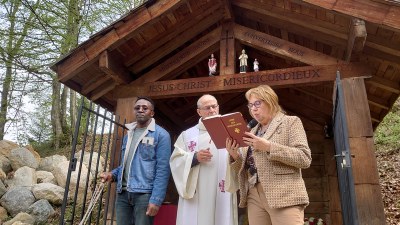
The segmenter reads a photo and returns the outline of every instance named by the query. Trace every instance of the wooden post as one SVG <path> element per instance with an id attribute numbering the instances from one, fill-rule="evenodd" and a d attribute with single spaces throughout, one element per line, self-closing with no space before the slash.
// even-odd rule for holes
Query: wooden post
<path id="1" fill-rule="evenodd" d="M 235 73 L 235 61 L 236 63 L 235 56 L 235 41 L 233 31 L 233 24 L 232 22 L 228 22 L 224 24 L 223 24 L 221 32 L 220 50 L 220 54 L 219 67 L 220 75 L 233 74 Z"/>
<path id="2" fill-rule="evenodd" d="M 343 225 L 342 214 L 340 193 L 339 190 L 338 179 L 338 175 L 336 166 L 336 162 L 333 156 L 335 153 L 334 143 L 331 140 L 330 145 L 331 145 L 325 156 L 325 167 L 327 171 L 328 178 L 328 182 L 329 200 L 329 208 L 330 218 L 328 218 L 329 223 L 327 224 L 338 225 Z"/>
<path id="3" fill-rule="evenodd" d="M 380 189 L 378 172 L 373 141 L 373 131 L 371 123 L 371 118 L 365 86 L 363 78 L 348 78 L 342 80 L 347 121 L 348 123 L 348 131 L 351 155 L 355 156 L 352 159 L 352 167 L 355 187 L 359 224 L 378 225 L 385 224 L 384 208 Z"/>
<path id="4" fill-rule="evenodd" d="M 116 116 L 120 116 L 120 121 L 118 122 L 122 124 L 125 123 L 130 123 L 134 121 L 135 120 L 135 116 L 133 110 L 136 99 L 136 97 L 131 97 L 133 98 L 121 98 L 117 100 L 116 112 Z M 112 183 L 110 190 L 109 190 L 111 194 L 108 205 L 109 204 L 107 215 L 107 224 L 111 224 L 111 220 L 113 211 L 115 208 L 115 201 L 116 183 Z M 119 158 L 121 153 L 121 149 L 120 147 L 122 143 L 123 138 L 123 134 L 122 129 L 118 129 L 118 137 L 119 137 L 116 143 L 116 145 L 115 152 L 111 152 L 111 154 L 115 156 L 114 164 L 110 166 L 110 170 L 119 166 L 117 158 L 118 159 Z M 115 212 L 114 214 L 114 221 L 115 219 Z"/>

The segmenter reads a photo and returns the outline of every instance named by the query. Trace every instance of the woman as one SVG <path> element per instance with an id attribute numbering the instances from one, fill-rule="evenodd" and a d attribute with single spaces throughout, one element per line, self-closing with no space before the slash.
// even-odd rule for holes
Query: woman
<path id="1" fill-rule="evenodd" d="M 310 203 L 300 169 L 308 168 L 311 163 L 311 152 L 308 145 L 306 134 L 301 121 L 298 117 L 285 115 L 279 104 L 277 94 L 267 85 L 262 85 L 247 91 L 245 96 L 248 101 L 248 107 L 251 115 L 258 123 L 250 132 L 246 132 L 247 137 L 242 138 L 249 147 L 239 149 L 235 140 L 227 139 L 226 147 L 230 155 L 230 166 L 238 175 L 238 181 L 240 193 L 240 200 L 239 207 L 248 207 L 249 225 L 304 225 L 304 209 Z"/>

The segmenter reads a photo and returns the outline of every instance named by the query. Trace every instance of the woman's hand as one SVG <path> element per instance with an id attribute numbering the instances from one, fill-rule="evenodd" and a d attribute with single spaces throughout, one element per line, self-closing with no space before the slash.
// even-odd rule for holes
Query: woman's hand
<path id="1" fill-rule="evenodd" d="M 252 147 L 254 151 L 260 150 L 269 152 L 270 150 L 270 142 L 267 140 L 261 137 L 259 137 L 249 132 L 245 132 L 245 135 L 248 135 L 243 137 L 244 142 L 248 145 Z"/>
<path id="2" fill-rule="evenodd" d="M 232 140 L 231 138 L 227 138 L 226 141 L 226 148 L 231 157 L 236 161 L 239 157 L 238 148 L 239 148 L 239 144 L 236 143 L 236 140 Z"/>

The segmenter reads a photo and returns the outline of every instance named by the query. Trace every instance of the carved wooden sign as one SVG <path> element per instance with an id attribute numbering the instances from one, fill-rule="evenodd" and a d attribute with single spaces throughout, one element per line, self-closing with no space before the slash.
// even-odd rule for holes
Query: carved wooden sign
<path id="1" fill-rule="evenodd" d="M 309 65 L 331 65 L 339 63 L 343 63 L 344 62 L 335 58 L 302 46 L 296 44 L 252 29 L 235 24 L 234 28 L 235 38 L 236 38 L 244 42 L 248 45 L 261 50 L 266 51 L 274 55 L 305 63 Z"/>
<path id="2" fill-rule="evenodd" d="M 325 82 L 334 81 L 336 77 L 336 71 L 340 70 L 342 78 L 370 75 L 370 71 L 367 67 L 357 64 L 349 64 L 346 65 L 312 66 L 281 69 L 248 73 L 242 74 L 236 74 L 211 77 L 200 77 L 188 79 L 161 81 L 141 84 L 135 87 L 130 86 L 130 90 L 123 86 L 118 87 L 114 94 L 115 98 L 138 96 L 149 96 L 155 98 L 166 98 L 187 95 L 199 95 L 205 93 L 220 93 L 236 91 L 243 91 L 262 84 L 267 84 L 271 86 L 282 86 L 318 83 Z"/>

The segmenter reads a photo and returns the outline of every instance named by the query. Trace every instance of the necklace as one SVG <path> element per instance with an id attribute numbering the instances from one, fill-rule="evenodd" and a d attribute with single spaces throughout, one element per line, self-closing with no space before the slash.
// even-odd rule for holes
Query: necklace
<path id="1" fill-rule="evenodd" d="M 264 135 L 268 129 L 270 124 L 270 121 L 268 124 L 264 125 L 260 125 L 256 133 L 257 137 L 258 135 L 259 137 Z"/>

